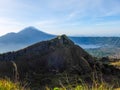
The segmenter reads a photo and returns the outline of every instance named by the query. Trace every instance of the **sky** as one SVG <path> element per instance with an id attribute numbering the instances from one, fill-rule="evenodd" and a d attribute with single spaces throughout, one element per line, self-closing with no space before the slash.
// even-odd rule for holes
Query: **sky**
<path id="1" fill-rule="evenodd" d="M 65 34 L 73 36 L 120 36 L 120 0 L 0 0 L 0 36 L 10 32 L 18 32 L 26 27 L 31 26 L 33 26 L 37 28 L 42 31 L 52 34 L 58 34 L 56 35 Z"/>

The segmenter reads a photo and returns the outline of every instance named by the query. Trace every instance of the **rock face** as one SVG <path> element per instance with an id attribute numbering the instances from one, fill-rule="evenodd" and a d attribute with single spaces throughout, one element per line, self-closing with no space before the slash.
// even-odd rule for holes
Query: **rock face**
<path id="1" fill-rule="evenodd" d="M 11 52 L 5 53 L 0 55 L 0 77 L 6 77 L 6 76 L 14 80 L 15 80 L 16 77 L 19 77 L 19 80 L 24 80 L 30 82 L 32 87 L 38 87 L 37 89 L 31 89 L 34 90 L 39 90 L 38 88 L 41 88 L 41 86 L 48 85 L 55 85 L 53 86 L 59 85 L 59 80 L 63 80 L 64 81 L 63 77 L 67 77 L 66 76 L 67 73 L 70 79 L 70 80 L 76 80 L 76 78 L 74 79 L 74 77 L 78 76 L 85 76 L 86 79 L 89 80 L 88 78 L 91 78 L 90 75 L 96 70 L 98 74 L 101 72 L 107 76 L 108 78 L 108 75 L 116 75 L 120 76 L 120 70 L 117 69 L 112 66 L 107 65 L 102 63 L 103 62 L 96 61 L 93 59 L 91 55 L 90 55 L 80 47 L 79 46 L 74 44 L 67 36 L 63 35 L 50 40 L 37 43 L 33 45 L 15 52 Z M 40 89 L 43 90 L 45 89 Z"/>
<path id="2" fill-rule="evenodd" d="M 73 73 L 83 74 L 88 73 L 92 71 L 91 67 L 94 62 L 92 57 L 85 51 L 80 47 L 79 46 L 74 44 L 67 36 L 63 35 L 61 36 L 59 36 L 51 40 L 47 41 L 40 42 L 28 47 L 21 50 L 15 52 L 11 52 L 3 54 L 0 55 L 0 70 L 1 76 L 3 76 L 5 75 L 9 77 L 13 77 L 13 71 L 14 67 L 11 62 L 12 61 L 14 61 L 16 63 L 18 70 L 20 79 L 26 76 L 26 74 L 32 73 L 43 74 L 49 74 L 62 73 L 66 71 L 66 72 Z"/>
<path id="3" fill-rule="evenodd" d="M 23 62 L 27 61 L 29 67 L 35 67 L 37 63 L 38 65 L 37 69 L 38 68 L 44 65 L 45 66 L 41 68 L 45 68 L 49 70 L 52 69 L 50 70 L 54 69 L 60 71 L 65 70 L 65 69 L 73 66 L 73 67 L 77 66 L 77 65 L 81 67 L 81 69 L 89 68 L 89 63 L 92 63 L 93 61 L 92 57 L 81 48 L 73 43 L 69 38 L 64 35 L 57 37 L 56 38 L 49 41 L 45 41 L 35 44 L 24 49 L 20 50 L 16 52 L 11 52 L 3 54 L 0 55 L 0 61 L 8 61 Z M 35 63 L 30 63 L 33 62 Z"/>

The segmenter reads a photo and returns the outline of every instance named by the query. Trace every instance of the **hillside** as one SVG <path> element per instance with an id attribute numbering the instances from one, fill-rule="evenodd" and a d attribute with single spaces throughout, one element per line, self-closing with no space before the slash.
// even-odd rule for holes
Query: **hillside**
<path id="1" fill-rule="evenodd" d="M 60 36 L 59 36 L 51 40 L 47 41 L 40 42 L 28 47 L 21 50 L 15 52 L 11 52 L 3 54 L 0 55 L 0 70 L 1 76 L 13 77 L 13 66 L 11 62 L 12 61 L 14 61 L 16 64 L 18 68 L 19 76 L 20 78 L 24 79 L 29 72 L 28 80 L 29 79 L 33 76 L 37 78 L 34 74 L 37 75 L 41 75 L 41 80 L 38 82 L 40 82 L 45 85 L 45 84 L 53 82 L 51 81 L 52 77 L 48 82 L 48 80 L 44 80 L 45 79 L 49 77 L 50 74 L 50 77 L 52 73 L 53 76 L 55 73 L 62 73 L 64 72 L 84 74 L 91 72 L 91 65 L 93 62 L 93 58 L 86 52 L 81 48 L 73 43 L 69 38 L 64 35 Z M 48 77 L 46 77 L 44 76 L 48 75 Z M 32 82 L 31 79 L 30 82 Z M 43 83 L 43 79 L 44 81 Z"/>
<path id="2" fill-rule="evenodd" d="M 14 74 L 16 70 L 13 65 L 17 66 L 17 68 L 19 80 L 26 81 L 31 83 L 30 85 L 31 89 L 32 87 L 41 88 L 46 85 L 46 84 L 51 86 L 54 85 L 59 85 L 59 80 L 62 80 L 63 83 L 65 83 L 63 79 L 61 79 L 66 77 L 66 74 L 69 75 L 70 80 L 74 80 L 75 77 L 78 77 L 83 76 L 80 78 L 83 78 L 88 81 L 89 81 L 88 78 L 90 79 L 92 74 L 94 71 L 94 70 L 96 66 L 96 71 L 99 67 L 98 73 L 100 69 L 101 71 L 101 72 L 107 75 L 107 78 L 110 73 L 110 76 L 113 75 L 115 75 L 116 79 L 118 74 L 119 76 L 120 72 L 120 71 L 116 69 L 115 68 L 95 61 L 94 58 L 85 51 L 80 47 L 79 46 L 74 44 L 67 36 L 63 35 L 47 41 L 43 41 L 15 52 L 11 52 L 2 54 L 0 56 L 0 77 L 6 77 L 6 76 L 12 79 L 14 79 Z M 13 71 L 14 69 L 14 73 Z"/>
<path id="3" fill-rule="evenodd" d="M 46 68 L 48 70 L 49 67 L 49 70 L 56 69 L 54 70 L 63 71 L 65 68 L 70 67 L 65 64 L 69 63 L 70 65 L 75 64 L 81 64 L 82 67 L 82 64 L 80 63 L 83 63 L 87 65 L 86 68 L 87 68 L 86 70 L 90 71 L 89 67 L 88 69 L 87 67 L 89 66 L 88 61 L 90 63 L 94 62 L 93 61 L 93 60 L 91 56 L 81 48 L 73 43 L 69 38 L 64 35 L 63 36 L 59 36 L 56 38 L 49 41 L 44 41 L 33 45 L 18 51 L 14 52 L 10 52 L 3 54 L 0 55 L 0 61 L 15 61 L 17 63 L 21 62 L 22 63 L 26 64 L 28 63 L 29 64 L 24 66 L 29 66 L 29 67 L 28 69 L 32 70 L 30 68 L 32 67 L 36 68 L 34 67 L 38 66 L 33 64 L 37 64 L 42 68 Z M 22 66 L 21 64 L 20 67 Z M 26 61 L 27 63 L 25 63 Z M 44 65 L 45 64 L 47 65 Z"/>

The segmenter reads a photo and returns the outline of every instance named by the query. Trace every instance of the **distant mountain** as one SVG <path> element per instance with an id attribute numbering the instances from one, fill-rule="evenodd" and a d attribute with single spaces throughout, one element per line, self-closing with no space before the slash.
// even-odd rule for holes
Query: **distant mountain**
<path id="1" fill-rule="evenodd" d="M 39 41 L 47 40 L 54 37 L 54 35 L 51 35 L 43 32 L 33 27 L 28 27 L 24 29 L 17 33 L 9 33 L 5 35 L 0 37 L 0 43 L 11 44 L 17 44 L 15 43 L 20 44 L 31 44 L 35 43 Z"/>
<path id="2" fill-rule="evenodd" d="M 71 37 L 71 38 L 75 43 L 80 44 L 90 45 L 94 45 L 107 46 L 113 46 L 117 47 L 115 46 L 120 47 L 120 37 Z"/>
<path id="3" fill-rule="evenodd" d="M 48 40 L 56 36 L 49 34 L 48 34 L 41 31 L 33 27 L 28 27 L 24 29 L 17 33 L 9 33 L 5 35 L 0 37 L 0 52 L 5 52 L 9 51 L 16 50 L 23 48 L 27 46 L 35 43 L 41 41 Z"/>
<path id="4" fill-rule="evenodd" d="M 0 37 L 0 53 L 11 51 L 13 51 L 18 50 L 33 44 L 38 42 L 41 41 L 48 40 L 56 36 L 54 35 L 52 35 L 41 31 L 33 27 L 28 27 L 24 29 L 17 33 L 9 33 L 5 35 Z M 82 48 L 86 49 L 93 48 L 108 47 L 120 47 L 120 37 L 68 37 L 72 40 L 77 44 L 81 46 Z"/>

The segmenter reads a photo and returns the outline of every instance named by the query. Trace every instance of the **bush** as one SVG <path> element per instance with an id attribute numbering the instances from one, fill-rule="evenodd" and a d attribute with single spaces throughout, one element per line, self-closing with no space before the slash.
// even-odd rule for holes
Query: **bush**
<path id="1" fill-rule="evenodd" d="M 1 79 L 0 82 L 0 90 L 24 90 L 20 85 L 19 83 L 14 83 L 9 80 Z"/>

